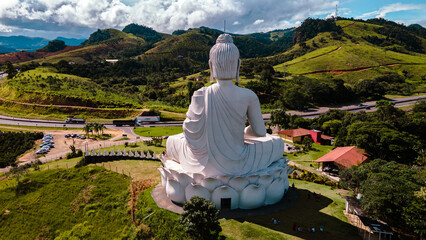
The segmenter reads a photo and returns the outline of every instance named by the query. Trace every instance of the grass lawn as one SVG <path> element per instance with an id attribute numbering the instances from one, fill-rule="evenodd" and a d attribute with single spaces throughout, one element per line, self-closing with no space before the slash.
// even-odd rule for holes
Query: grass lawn
<path id="1" fill-rule="evenodd" d="M 161 146 L 149 146 L 142 142 L 134 143 L 130 143 L 126 148 L 125 145 L 119 145 L 108 147 L 101 148 L 101 151 L 108 150 L 109 152 L 112 148 L 116 153 L 118 149 L 119 150 L 124 151 L 122 150 L 130 151 L 128 150 L 137 151 L 145 151 L 143 152 L 152 151 L 158 153 L 165 151 L 166 141 L 164 139 Z"/>
<path id="2" fill-rule="evenodd" d="M 335 240 L 345 239 L 349 240 L 354 239 L 362 239 L 358 236 L 356 228 L 349 224 L 343 213 L 345 203 L 344 199 L 328 186 L 297 180 L 290 179 L 290 184 L 295 183 L 296 189 L 298 196 L 295 205 L 291 208 L 276 212 L 268 215 L 229 220 L 222 219 L 220 220 L 224 235 L 232 239 L 248 239 L 289 239 L 293 240 L 306 239 L 326 239 Z M 312 197 L 308 200 L 307 193 L 311 192 L 322 193 L 318 202 Z M 322 224 L 324 227 L 324 232 L 318 232 L 313 233 L 307 232 L 307 228 L 315 227 L 317 231 Z M 292 231 L 293 224 L 300 225 L 303 230 L 302 232 Z M 278 219 L 281 223 L 274 225 L 271 219 L 273 218 Z"/>
<path id="3" fill-rule="evenodd" d="M 291 154 L 285 153 L 286 156 L 288 156 L 288 159 L 294 162 L 302 165 L 306 167 L 310 167 L 311 164 L 315 167 L 313 168 L 311 167 L 314 171 L 314 169 L 317 165 L 314 161 L 321 157 L 332 150 L 334 146 L 322 145 L 314 143 L 313 143 L 311 151 L 305 152 L 293 153 Z"/>
<path id="4" fill-rule="evenodd" d="M 1 215 L 0 228 L 0 239 L 53 239 L 57 237 L 61 239 L 111 239 L 120 238 L 133 233 L 131 217 L 128 210 L 129 190 L 130 179 L 120 174 L 110 172 L 98 167 L 83 167 L 76 169 L 60 169 L 32 172 L 23 179 L 23 183 L 18 192 L 14 188 L 4 184 L 0 184 L 0 211 Z M 2 180 L 1 183 L 13 180 Z"/>
<path id="5" fill-rule="evenodd" d="M 155 185 L 161 181 L 161 177 L 159 171 L 157 170 L 161 165 L 161 161 L 137 160 L 123 160 L 119 161 L 114 161 L 102 163 L 93 164 L 89 164 L 89 166 L 102 166 L 109 170 L 114 171 L 118 173 L 123 173 L 126 175 L 131 176 L 132 181 L 136 181 L 153 180 Z"/>
<path id="6" fill-rule="evenodd" d="M 168 136 L 178 134 L 183 132 L 183 130 L 181 126 L 173 126 L 171 127 L 138 127 L 134 129 L 134 133 L 141 136 L 148 136 L 146 137 L 153 136 Z"/>
<path id="7" fill-rule="evenodd" d="M 161 166 L 161 161 L 137 160 L 121 160 L 119 161 L 115 161 L 93 164 L 89 164 L 89 166 L 99 166 L 115 172 L 131 176 L 133 181 L 154 180 L 155 184 L 160 182 L 161 177 L 157 169 L 157 168 Z M 77 157 L 79 158 L 65 159 L 50 162 L 40 165 L 40 170 L 47 170 L 69 168 L 73 168 L 83 157 Z M 0 187 L 1 189 L 1 184 L 6 181 L 0 181 Z M 0 174 L 0 178 L 3 174 Z M 32 171 L 32 168 L 29 170 Z"/>

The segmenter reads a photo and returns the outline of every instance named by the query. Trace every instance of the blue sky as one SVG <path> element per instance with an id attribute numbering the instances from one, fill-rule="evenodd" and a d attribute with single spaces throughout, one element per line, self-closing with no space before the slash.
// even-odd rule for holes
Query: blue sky
<path id="1" fill-rule="evenodd" d="M 320 18 L 326 18 L 334 15 L 336 3 L 338 7 L 339 16 L 367 19 L 381 17 L 407 25 L 417 23 L 426 27 L 426 1 L 414 0 L 403 1 L 351 0 L 241 0 L 1 0 L 0 9 L 0 35 L 21 35 L 42 37 L 53 39 L 59 36 L 81 38 L 87 38 L 95 29 L 114 28 L 121 29 L 129 23 L 137 23 L 151 27 L 158 31 L 169 33 L 175 30 L 204 26 L 222 29 L 224 19 L 227 23 L 227 31 L 235 33 L 249 33 L 296 27 L 307 17 Z"/>

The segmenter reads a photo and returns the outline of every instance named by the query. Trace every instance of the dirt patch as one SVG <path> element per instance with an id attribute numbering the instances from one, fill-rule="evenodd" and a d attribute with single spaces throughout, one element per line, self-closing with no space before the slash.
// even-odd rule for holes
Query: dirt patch
<path id="1" fill-rule="evenodd" d="M 81 190 L 77 197 L 71 202 L 72 209 L 74 212 L 78 211 L 78 210 L 82 204 L 87 204 L 90 200 L 92 196 L 92 189 L 96 186 L 92 185 L 90 185 L 85 188 Z"/>
<path id="2" fill-rule="evenodd" d="M 342 29 L 353 26 L 358 22 L 355 22 L 346 26 L 342 27 Z"/>
<path id="3" fill-rule="evenodd" d="M 340 189 L 339 189 L 335 191 L 337 192 L 337 193 L 346 195 L 347 194 L 350 192 L 348 190 Z"/>
<path id="4" fill-rule="evenodd" d="M 289 66 L 303 62 L 307 61 L 308 60 L 314 59 L 325 55 L 330 54 L 334 52 L 338 51 L 342 49 L 342 46 L 337 47 L 339 48 L 333 50 L 329 52 L 324 53 L 310 58 L 308 58 L 304 60 L 294 63 L 286 65 L 284 66 Z"/>
<path id="5" fill-rule="evenodd" d="M 388 66 L 389 67 L 393 66 L 402 65 L 399 63 L 395 63 L 393 64 L 388 64 L 384 65 L 367 67 L 361 68 L 352 69 L 344 70 L 326 70 L 310 72 L 308 73 L 298 74 L 298 76 L 302 76 L 312 74 L 321 74 L 326 73 L 339 74 L 351 72 L 360 72 L 368 70 L 370 70 L 374 67 Z M 412 65 L 410 64 L 403 64 L 406 65 Z"/>

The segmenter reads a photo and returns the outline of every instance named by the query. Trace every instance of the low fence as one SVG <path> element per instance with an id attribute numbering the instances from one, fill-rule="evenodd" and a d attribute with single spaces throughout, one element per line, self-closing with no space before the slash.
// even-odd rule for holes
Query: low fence
<path id="1" fill-rule="evenodd" d="M 151 151 L 147 151 L 147 152 L 135 150 L 133 151 L 131 150 L 127 152 L 125 149 L 123 151 L 119 149 L 116 153 L 114 150 L 109 151 L 105 150 L 102 152 L 101 150 L 95 151 L 96 150 L 88 151 L 84 154 L 84 160 L 86 164 L 112 161 L 121 160 L 142 160 L 163 161 L 164 157 L 163 153 L 156 154 L 155 152 Z"/>

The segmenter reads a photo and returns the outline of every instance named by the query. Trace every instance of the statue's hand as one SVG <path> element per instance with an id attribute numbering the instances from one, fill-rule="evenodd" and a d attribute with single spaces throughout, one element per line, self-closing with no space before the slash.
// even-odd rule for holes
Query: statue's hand
<path id="1" fill-rule="evenodd" d="M 256 136 L 256 134 L 254 133 L 251 125 L 250 125 L 246 127 L 244 131 L 244 134 L 250 136 Z"/>
<path id="2" fill-rule="evenodd" d="M 250 125 L 246 127 L 244 131 L 245 136 L 258 137 L 263 137 L 266 135 L 264 134 L 257 134 L 252 127 L 252 125 Z"/>

